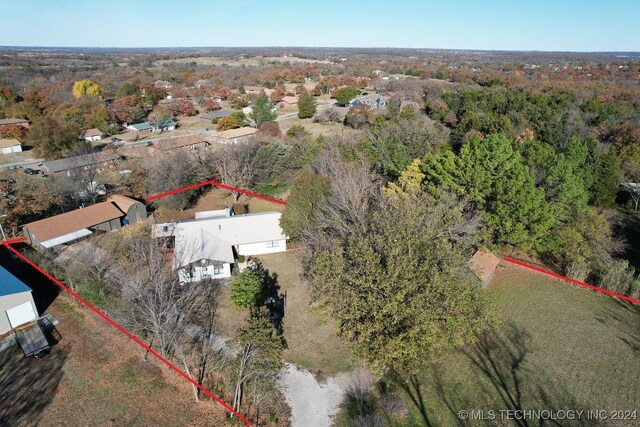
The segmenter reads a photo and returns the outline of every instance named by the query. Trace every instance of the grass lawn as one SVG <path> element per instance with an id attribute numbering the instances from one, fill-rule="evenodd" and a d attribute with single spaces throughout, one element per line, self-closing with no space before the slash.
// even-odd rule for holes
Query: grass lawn
<path id="1" fill-rule="evenodd" d="M 529 409 L 640 410 L 640 377 L 637 372 L 640 362 L 640 308 L 515 266 L 510 266 L 497 271 L 488 291 L 500 321 L 497 331 L 483 336 L 476 345 L 450 355 L 446 361 L 422 372 L 419 383 L 405 388 L 414 396 L 414 402 L 406 393 L 410 414 L 399 425 L 433 425 L 472 425 L 497 424 L 510 425 L 514 421 L 459 421 L 456 415 L 460 409 L 475 410 Z M 562 425 L 597 425 L 594 421 L 581 420 Z M 531 420 L 527 425 L 538 424 Z"/>
<path id="2" fill-rule="evenodd" d="M 114 426 L 189 425 L 224 425 L 224 411 L 210 399 L 196 405 L 189 383 L 154 360 L 145 362 L 136 345 L 82 306 L 64 296 L 59 296 L 47 310 L 61 322 L 56 326 L 62 338 L 52 349 L 49 355 L 39 359 L 25 359 L 17 346 L 0 353 L 0 425 L 110 425 Z"/>
<path id="3" fill-rule="evenodd" d="M 352 136 L 359 132 L 352 128 L 339 123 L 328 122 L 326 123 L 317 123 L 313 122 L 313 119 L 300 119 L 297 117 L 292 117 L 279 121 L 278 123 L 284 134 L 288 128 L 294 125 L 302 125 L 313 137 L 317 137 L 322 134 L 327 137 L 332 136 Z"/>
<path id="4" fill-rule="evenodd" d="M 311 300 L 308 286 L 301 280 L 302 268 L 298 251 L 290 251 L 282 253 L 257 256 L 263 263 L 264 267 L 272 273 L 277 273 L 281 293 L 286 292 L 287 296 L 286 316 L 284 320 L 284 333 L 288 347 L 284 353 L 284 361 L 292 363 L 313 373 L 318 377 L 326 375 L 332 375 L 349 370 L 353 365 L 345 342 L 335 335 L 335 323 L 331 321 L 323 321 L 323 317 L 310 306 Z"/>

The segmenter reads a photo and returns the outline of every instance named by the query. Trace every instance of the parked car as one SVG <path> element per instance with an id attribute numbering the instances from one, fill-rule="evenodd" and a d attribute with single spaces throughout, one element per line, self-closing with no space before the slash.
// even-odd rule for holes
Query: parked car
<path id="1" fill-rule="evenodd" d="M 111 140 L 111 142 L 121 142 L 121 139 L 116 137 L 112 137 Z"/>
<path id="2" fill-rule="evenodd" d="M 30 168 L 25 168 L 24 171 L 25 174 L 32 175 L 36 175 L 40 173 L 40 170 L 38 170 Z"/>

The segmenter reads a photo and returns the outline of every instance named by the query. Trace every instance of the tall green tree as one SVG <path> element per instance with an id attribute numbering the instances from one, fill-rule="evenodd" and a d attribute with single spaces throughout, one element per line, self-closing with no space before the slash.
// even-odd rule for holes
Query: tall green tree
<path id="1" fill-rule="evenodd" d="M 287 207 L 281 218 L 281 226 L 290 239 L 299 240 L 302 236 L 302 230 L 313 221 L 313 216 L 318 204 L 329 189 L 329 184 L 327 180 L 320 176 L 305 170 L 295 180 L 291 188 Z"/>
<path id="2" fill-rule="evenodd" d="M 314 252 L 311 266 L 315 293 L 333 318 L 339 323 L 338 332 L 350 342 L 356 355 L 363 360 L 376 372 L 382 373 L 391 369 L 409 373 L 439 356 L 453 345 L 463 345 L 473 340 L 474 333 L 483 327 L 485 319 L 485 301 L 479 282 L 463 270 L 469 253 L 466 249 L 473 232 L 467 228 L 469 221 L 463 217 L 460 206 L 453 204 L 432 204 L 423 198 L 408 199 L 392 198 L 389 203 L 376 209 L 366 233 L 352 235 L 332 248 L 322 248 Z"/>
<path id="3" fill-rule="evenodd" d="M 544 191 L 536 186 L 534 178 L 518 151 L 514 150 L 511 142 L 504 134 L 494 134 L 483 139 L 473 138 L 462 147 L 458 156 L 449 151 L 439 154 L 426 156 L 423 166 L 423 170 L 426 176 L 424 186 L 431 193 L 437 195 L 442 189 L 455 192 L 475 203 L 482 214 L 487 231 L 495 243 L 512 245 L 525 250 L 542 251 L 548 243 L 548 233 L 555 221 L 551 207 L 546 203 Z"/>
<path id="4" fill-rule="evenodd" d="M 311 118 L 315 115 L 316 111 L 316 106 L 315 102 L 313 98 L 306 89 L 303 89 L 299 95 L 298 104 L 298 117 L 301 119 Z"/>
<path id="5" fill-rule="evenodd" d="M 264 307 L 253 309 L 245 325 L 238 331 L 237 346 L 237 356 L 234 362 L 232 370 L 234 381 L 234 391 L 233 408 L 239 412 L 248 390 L 255 390 L 266 384 L 277 384 L 283 365 L 282 361 L 283 341 L 269 316 L 269 311 Z M 247 387 L 251 384 L 255 387 Z"/>
<path id="6" fill-rule="evenodd" d="M 596 179 L 594 184 L 593 197 L 593 203 L 599 206 L 609 207 L 614 206 L 620 180 L 620 161 L 616 152 L 613 148 L 610 148 L 602 154 L 601 159 L 596 172 Z"/>
<path id="7" fill-rule="evenodd" d="M 27 137 L 28 142 L 33 146 L 37 155 L 46 159 L 58 159 L 70 154 L 71 152 L 76 151 L 82 146 L 87 144 L 84 140 L 78 140 L 81 130 L 79 126 L 71 122 L 65 122 L 58 120 L 51 116 L 47 115 L 34 121 Z"/>
<path id="8" fill-rule="evenodd" d="M 353 87 L 344 87 L 337 90 L 335 94 L 335 98 L 339 105 L 343 106 L 347 105 L 350 101 L 360 94 L 360 90 Z"/>
<path id="9" fill-rule="evenodd" d="M 263 93 L 258 96 L 255 102 L 252 106 L 252 110 L 249 115 L 251 119 L 255 121 L 258 126 L 264 122 L 273 121 L 277 118 L 277 113 L 275 110 L 274 104 L 269 100 L 267 96 Z"/>
<path id="10" fill-rule="evenodd" d="M 545 202 L 544 190 L 536 187 L 533 176 L 523 161 L 519 153 L 513 149 L 511 141 L 503 134 L 495 134 L 482 139 L 473 139 L 462 147 L 459 157 L 459 166 L 463 172 L 466 196 L 478 203 L 495 242 L 512 245 L 525 250 L 543 250 L 548 233 L 554 222 L 551 209 Z"/>
<path id="11" fill-rule="evenodd" d="M 230 289 L 230 299 L 233 305 L 239 308 L 245 308 L 258 306 L 265 301 L 260 301 L 262 294 L 262 279 L 250 269 L 246 268 L 233 280 Z"/>

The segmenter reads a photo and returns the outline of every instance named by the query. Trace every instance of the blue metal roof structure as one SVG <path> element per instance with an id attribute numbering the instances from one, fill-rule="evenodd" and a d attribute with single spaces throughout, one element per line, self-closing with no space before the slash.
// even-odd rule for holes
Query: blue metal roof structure
<path id="1" fill-rule="evenodd" d="M 4 268 L 5 267 L 0 266 L 0 296 L 10 295 L 24 292 L 31 291 L 31 288 Z"/>

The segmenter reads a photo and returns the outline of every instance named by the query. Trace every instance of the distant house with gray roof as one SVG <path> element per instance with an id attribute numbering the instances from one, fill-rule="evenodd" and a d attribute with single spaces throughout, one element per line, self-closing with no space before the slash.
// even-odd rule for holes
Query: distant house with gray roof
<path id="1" fill-rule="evenodd" d="M 43 162 L 42 168 L 45 172 L 53 174 L 61 174 L 63 173 L 70 177 L 72 171 L 79 169 L 83 169 L 110 163 L 113 164 L 121 158 L 118 155 L 101 152 L 102 153 L 92 153 L 63 159 L 47 161 Z"/>
<path id="2" fill-rule="evenodd" d="M 232 111 L 216 110 L 215 111 L 211 111 L 200 115 L 201 119 L 210 121 L 215 118 L 217 120 L 228 116 L 232 114 Z"/>
<path id="3" fill-rule="evenodd" d="M 361 96 L 354 99 L 349 102 L 348 107 L 355 107 L 366 106 L 373 109 L 377 109 L 386 107 L 389 101 L 390 97 L 376 94 Z"/>

